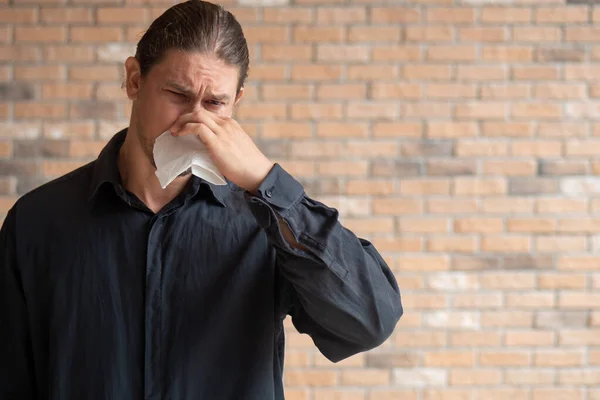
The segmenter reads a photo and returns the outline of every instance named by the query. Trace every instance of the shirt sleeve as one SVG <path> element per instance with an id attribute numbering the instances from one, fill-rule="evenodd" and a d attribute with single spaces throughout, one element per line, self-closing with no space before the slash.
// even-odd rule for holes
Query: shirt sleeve
<path id="1" fill-rule="evenodd" d="M 337 211 L 307 196 L 301 184 L 276 163 L 255 194 L 246 194 L 252 212 L 260 225 L 267 233 L 269 240 L 277 249 L 277 262 L 284 278 L 291 283 L 291 292 L 287 294 L 291 304 L 289 310 L 294 325 L 299 332 L 309 334 L 322 354 L 330 360 L 336 362 L 363 351 L 369 350 L 382 344 L 392 333 L 403 312 L 398 284 L 393 274 L 373 245 L 367 240 L 357 238 L 353 233 L 340 224 Z M 298 243 L 308 250 L 302 251 L 291 247 L 282 235 L 279 223 L 279 217 L 286 223 Z"/>
<path id="2" fill-rule="evenodd" d="M 34 398 L 35 384 L 26 306 L 16 259 L 15 218 L 14 207 L 8 214 L 0 231 L 0 399 L 13 400 L 26 400 Z"/>

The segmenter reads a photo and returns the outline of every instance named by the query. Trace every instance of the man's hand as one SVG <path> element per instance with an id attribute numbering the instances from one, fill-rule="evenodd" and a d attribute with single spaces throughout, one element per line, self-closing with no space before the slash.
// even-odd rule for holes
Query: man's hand
<path id="1" fill-rule="evenodd" d="M 197 135 L 206 147 L 215 165 L 224 176 L 240 187 L 254 194 L 274 165 L 257 147 L 253 141 L 234 119 L 227 117 L 221 117 L 203 109 L 191 113 L 182 115 L 169 129 L 173 136 L 180 136 L 192 134 Z"/>

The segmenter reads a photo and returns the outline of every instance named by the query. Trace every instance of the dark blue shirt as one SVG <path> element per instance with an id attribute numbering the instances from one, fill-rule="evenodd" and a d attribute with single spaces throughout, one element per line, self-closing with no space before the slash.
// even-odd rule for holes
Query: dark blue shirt
<path id="1" fill-rule="evenodd" d="M 231 183 L 215 187 L 194 176 L 182 193 L 156 214 L 123 187 L 117 165 L 118 151 L 126 135 L 126 129 L 115 135 L 96 160 L 21 197 L 5 218 L 0 237 L 0 399 L 113 400 L 124 399 L 283 400 L 284 318 L 289 314 L 297 331 L 310 335 L 320 352 L 333 362 L 376 347 L 390 336 L 402 313 L 399 290 L 393 274 L 374 247 L 339 224 L 337 211 L 305 195 L 302 185 L 276 164 L 254 196 Z M 290 247 L 282 235 L 277 217 L 282 217 L 306 252 Z"/>

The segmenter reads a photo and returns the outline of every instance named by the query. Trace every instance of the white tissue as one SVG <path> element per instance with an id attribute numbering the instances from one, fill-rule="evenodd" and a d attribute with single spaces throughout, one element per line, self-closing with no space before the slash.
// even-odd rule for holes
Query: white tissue
<path id="1" fill-rule="evenodd" d="M 193 174 L 215 185 L 227 185 L 224 175 L 220 174 L 209 155 L 204 145 L 196 135 L 188 135 L 174 138 L 168 130 L 157 138 L 155 142 L 153 151 L 154 159 L 157 168 L 156 174 L 163 189 L 167 187 L 172 181 L 182 173 L 190 168 Z"/>

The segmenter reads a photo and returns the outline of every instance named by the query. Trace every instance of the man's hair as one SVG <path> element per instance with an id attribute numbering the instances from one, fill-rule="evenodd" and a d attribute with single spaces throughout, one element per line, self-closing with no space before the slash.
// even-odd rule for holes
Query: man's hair
<path id="1" fill-rule="evenodd" d="M 239 74 L 237 92 L 242 88 L 248 74 L 249 60 L 249 53 L 247 43 L 240 25 L 233 15 L 222 7 L 211 3 L 199 0 L 190 0 L 173 6 L 168 9 L 152 23 L 138 43 L 135 57 L 140 64 L 142 77 L 146 76 L 154 65 L 160 62 L 167 51 L 174 49 L 215 55 L 219 59 L 227 64 L 238 68 Z"/>

